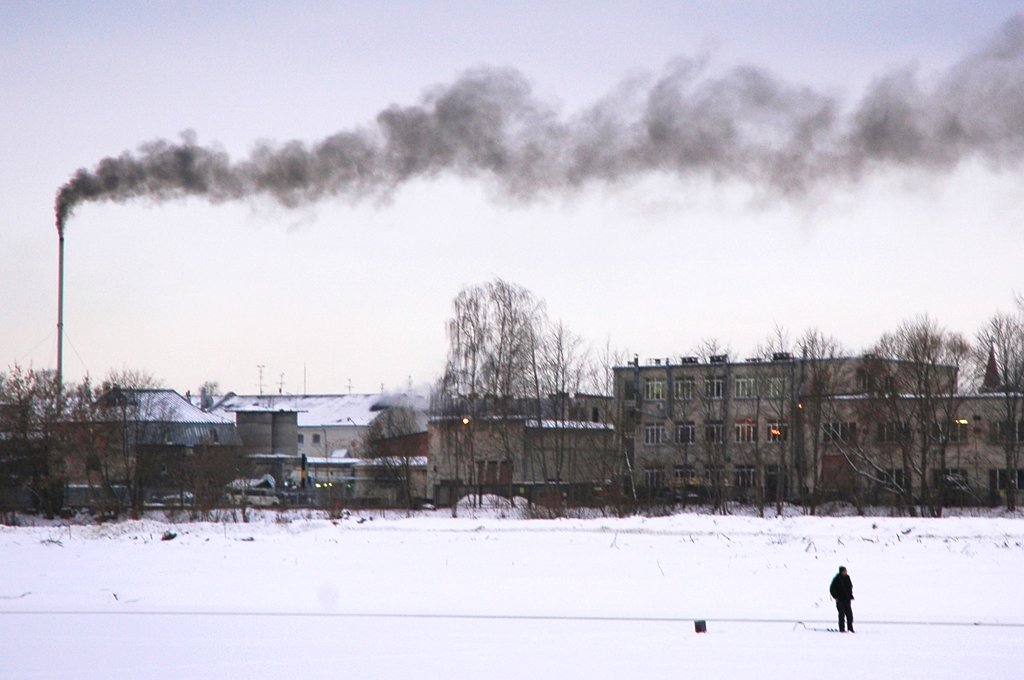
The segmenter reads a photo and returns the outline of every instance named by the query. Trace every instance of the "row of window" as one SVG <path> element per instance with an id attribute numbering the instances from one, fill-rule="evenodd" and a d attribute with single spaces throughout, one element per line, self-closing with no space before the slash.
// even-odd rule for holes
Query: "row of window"
<path id="1" fill-rule="evenodd" d="M 948 489 L 964 491 L 971 488 L 968 472 L 967 468 L 952 467 L 931 470 L 931 484 L 936 487 L 943 485 Z M 988 473 L 989 488 L 993 490 L 1007 490 L 1010 481 L 1014 481 L 1017 489 L 1024 489 L 1024 469 L 1017 469 L 1007 476 L 1007 470 L 1000 468 L 989 468 Z M 876 480 L 879 486 L 888 490 L 903 489 L 905 481 L 905 471 L 899 468 L 882 470 Z"/>
<path id="2" fill-rule="evenodd" d="M 786 377 L 769 377 L 760 379 L 742 376 L 734 379 L 734 397 L 738 399 L 750 399 L 759 396 L 758 386 L 761 387 L 760 396 L 770 398 L 781 398 L 788 394 Z M 669 393 L 669 384 L 666 378 L 649 378 L 644 380 L 643 391 L 644 399 L 650 401 L 666 400 Z M 725 395 L 726 380 L 724 375 L 716 375 L 703 378 L 703 396 L 707 399 L 723 399 Z M 695 378 L 689 377 L 676 379 L 672 381 L 672 396 L 675 400 L 688 401 L 695 398 Z"/>
<path id="3" fill-rule="evenodd" d="M 703 483 L 707 485 L 723 484 L 728 486 L 730 481 L 733 486 L 740 488 L 753 488 L 757 482 L 756 468 L 751 465 L 733 465 L 731 477 L 727 477 L 725 467 L 716 465 L 704 466 L 702 477 L 698 479 L 695 467 L 691 465 L 676 465 L 673 470 L 674 486 L 678 487 Z M 656 489 L 665 487 L 666 476 L 664 468 L 659 466 L 651 466 L 643 469 L 643 484 L 648 488 Z M 778 467 L 773 465 L 766 468 L 766 473 L 769 479 L 777 478 Z"/>
<path id="4" fill-rule="evenodd" d="M 959 420 L 946 424 L 934 424 L 930 435 L 935 442 L 962 444 L 968 441 L 969 428 L 966 420 Z M 857 424 L 853 422 L 833 421 L 822 424 L 822 440 L 826 442 L 839 443 L 855 442 L 857 435 Z M 877 441 L 881 443 L 896 443 L 910 440 L 911 429 L 908 423 L 883 423 L 878 425 Z M 754 420 L 736 420 L 733 426 L 733 441 L 738 444 L 758 442 L 758 429 Z M 660 423 L 649 423 L 644 425 L 644 444 L 650 446 L 669 443 L 666 426 Z M 696 442 L 697 427 L 693 421 L 676 424 L 672 444 L 691 444 Z M 703 441 L 711 443 L 724 443 L 726 430 L 722 421 L 709 421 L 703 424 Z M 765 429 L 765 439 L 769 442 L 786 442 L 788 437 L 788 424 L 780 421 L 769 421 Z M 1007 433 L 1014 434 L 1004 423 L 995 423 L 993 439 L 1000 442 Z M 1016 428 L 1018 441 L 1024 441 L 1024 420 Z"/>
<path id="5" fill-rule="evenodd" d="M 313 433 L 312 438 L 312 444 L 319 444 L 321 440 L 320 434 Z M 297 440 L 299 444 L 304 444 L 304 434 L 300 433 Z"/>
<path id="6" fill-rule="evenodd" d="M 970 430 L 968 419 L 958 419 L 948 423 L 932 423 L 928 435 L 934 443 L 964 444 L 968 442 Z M 910 424 L 906 421 L 882 423 L 877 426 L 876 438 L 879 443 L 898 443 L 912 441 L 914 432 Z M 856 433 L 856 423 L 825 423 L 823 436 L 826 441 L 845 442 L 854 440 Z M 1002 442 L 1009 436 L 1016 434 L 1018 441 L 1024 441 L 1024 421 L 1020 421 L 1016 428 L 1010 427 L 1004 422 L 995 422 L 990 430 L 989 438 L 993 443 Z"/>
<path id="7" fill-rule="evenodd" d="M 649 423 L 644 425 L 644 444 L 650 446 L 669 444 L 666 425 L 659 423 Z M 757 424 L 751 420 L 741 420 L 734 423 L 734 439 L 736 443 L 749 443 L 757 441 Z M 696 442 L 697 426 L 693 421 L 676 424 L 673 440 L 674 444 L 691 444 Z M 725 443 L 725 425 L 720 421 L 709 421 L 703 424 L 703 440 L 712 443 Z M 768 442 L 783 442 L 787 440 L 789 426 L 783 422 L 768 422 L 766 429 L 766 438 Z"/>
<path id="8" fill-rule="evenodd" d="M 673 469 L 674 486 L 694 485 L 703 482 L 704 484 L 725 483 L 729 480 L 733 486 L 740 488 L 753 488 L 757 483 L 757 475 L 755 465 L 733 465 L 731 478 L 726 476 L 725 467 L 718 465 L 705 466 L 701 478 L 697 477 L 694 465 L 675 465 Z M 964 468 L 932 469 L 932 484 L 936 486 L 940 484 L 955 490 L 969 488 L 968 470 Z M 882 470 L 876 482 L 880 488 L 890 490 L 903 488 L 905 478 L 903 469 Z M 661 488 L 665 486 L 665 468 L 661 466 L 649 466 L 643 470 L 643 484 L 649 488 Z M 1009 480 L 1005 469 L 988 469 L 989 487 L 996 490 L 1006 490 Z M 778 466 L 770 465 L 765 467 L 766 481 L 774 482 L 778 475 Z M 1024 469 L 1017 469 L 1015 477 L 1016 487 L 1024 490 Z"/>
<path id="9" fill-rule="evenodd" d="M 966 443 L 968 439 L 969 428 L 967 420 L 959 419 L 951 423 L 945 424 L 936 423 L 932 425 L 929 435 L 935 442 Z M 877 432 L 877 441 L 881 443 L 897 443 L 911 441 L 913 432 L 910 424 L 905 422 L 892 422 L 879 424 Z M 995 425 L 1002 425 L 1002 422 Z"/>

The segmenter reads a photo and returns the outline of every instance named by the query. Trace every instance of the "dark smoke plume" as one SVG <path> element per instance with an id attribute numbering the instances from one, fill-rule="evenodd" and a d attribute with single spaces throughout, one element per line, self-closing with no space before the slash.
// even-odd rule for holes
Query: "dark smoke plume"
<path id="1" fill-rule="evenodd" d="M 392 106 L 378 114 L 373 125 L 340 133 L 316 143 L 260 144 L 247 159 L 234 162 L 222 151 L 199 145 L 189 132 L 179 142 L 155 141 L 77 172 L 58 192 L 55 206 L 58 231 L 77 206 L 88 201 L 146 198 L 157 201 L 195 195 L 216 202 L 263 195 L 291 207 L 334 196 L 352 201 L 389 195 L 408 180 L 447 173 L 490 181 L 503 196 L 520 200 L 567 193 L 596 182 L 615 183 L 653 172 L 744 181 L 773 195 L 796 197 L 834 181 L 854 182 L 873 172 L 896 166 L 947 172 L 965 160 L 978 159 L 995 169 L 1018 168 L 1024 160 L 1024 16 L 1008 20 L 988 46 L 958 62 L 933 82 L 923 84 L 911 69 L 878 77 L 852 111 L 844 112 L 839 102 L 809 88 L 790 85 L 755 67 L 741 67 L 713 78 L 700 62 L 680 60 L 652 83 L 630 82 L 577 115 L 565 118 L 534 96 L 528 80 L 511 69 L 478 69 L 428 93 L 419 106 Z"/>

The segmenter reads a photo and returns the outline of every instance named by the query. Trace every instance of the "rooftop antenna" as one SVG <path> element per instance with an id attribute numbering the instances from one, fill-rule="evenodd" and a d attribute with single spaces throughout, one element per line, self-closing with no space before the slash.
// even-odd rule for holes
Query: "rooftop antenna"
<path id="1" fill-rule="evenodd" d="M 262 364 L 257 365 L 259 378 L 258 387 L 260 397 L 263 395 L 263 374 L 266 365 Z"/>
<path id="2" fill-rule="evenodd" d="M 284 372 L 280 373 L 280 378 L 278 384 L 278 393 L 279 395 L 283 394 L 284 378 Z"/>
<path id="3" fill-rule="evenodd" d="M 349 377 L 347 384 L 348 393 L 351 394 L 352 392 L 352 382 L 350 378 Z"/>

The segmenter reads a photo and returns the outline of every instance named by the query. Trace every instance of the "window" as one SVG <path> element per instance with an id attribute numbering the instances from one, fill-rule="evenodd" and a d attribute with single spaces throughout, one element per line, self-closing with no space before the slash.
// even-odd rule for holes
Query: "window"
<path id="1" fill-rule="evenodd" d="M 645 424 L 644 429 L 644 441 L 645 445 L 658 445 L 664 443 L 666 440 L 666 430 L 664 424 Z"/>
<path id="2" fill-rule="evenodd" d="M 645 379 L 644 384 L 644 400 L 664 400 L 666 391 L 665 388 L 666 383 L 665 379 L 657 378 L 659 379 Z"/>
<path id="3" fill-rule="evenodd" d="M 674 398 L 683 401 L 688 401 L 693 399 L 694 386 L 694 382 L 693 378 L 686 377 L 688 378 L 678 378 L 674 383 Z"/>
<path id="4" fill-rule="evenodd" d="M 718 465 L 710 465 L 705 467 L 704 475 L 705 483 L 710 486 L 717 487 L 721 485 L 724 480 L 724 471 L 722 466 Z"/>
<path id="5" fill-rule="evenodd" d="M 965 419 L 959 419 L 951 423 L 949 435 L 949 439 L 950 443 L 960 444 L 968 442 L 969 422 Z"/>
<path id="6" fill-rule="evenodd" d="M 511 478 L 511 464 L 507 461 L 479 461 L 477 464 L 477 472 L 479 481 L 484 484 L 500 484 L 507 483 Z"/>
<path id="7" fill-rule="evenodd" d="M 297 435 L 297 439 L 299 444 L 303 444 L 304 442 L 304 434 L 301 433 Z"/>
<path id="8" fill-rule="evenodd" d="M 736 466 L 734 470 L 734 476 L 735 486 L 739 488 L 754 488 L 756 481 L 756 472 L 754 466 Z"/>
<path id="9" fill-rule="evenodd" d="M 725 381 L 723 376 L 713 376 L 705 378 L 705 397 L 709 399 L 722 399 L 724 396 L 724 389 Z"/>
<path id="10" fill-rule="evenodd" d="M 880 486 L 886 490 L 895 491 L 902 491 L 904 487 L 904 469 L 887 469 L 882 471 L 881 475 Z"/>
<path id="11" fill-rule="evenodd" d="M 320 438 L 320 434 L 313 434 L 312 443 L 315 444 L 319 444 L 321 440 Z"/>
<path id="12" fill-rule="evenodd" d="M 1008 481 L 1012 480 L 1012 475 L 1008 477 L 1006 468 L 989 469 L 989 478 L 992 491 L 1006 491 Z M 1024 489 L 1024 469 L 1018 469 L 1016 475 L 1017 489 Z"/>
<path id="13" fill-rule="evenodd" d="M 948 423 L 935 423 L 932 428 L 932 437 L 934 442 L 941 443 L 966 443 L 968 434 L 968 422 L 965 418 Z"/>
<path id="14" fill-rule="evenodd" d="M 881 443 L 896 443 L 909 441 L 911 437 L 911 430 L 908 422 L 892 422 L 882 423 L 878 425 L 878 441 Z"/>
<path id="15" fill-rule="evenodd" d="M 737 377 L 735 380 L 735 397 L 738 399 L 747 399 L 756 397 L 756 379 L 751 377 Z"/>
<path id="16" fill-rule="evenodd" d="M 873 388 L 874 382 L 869 373 L 862 368 L 858 368 L 856 371 L 856 380 L 858 391 L 863 393 L 871 391 Z"/>
<path id="17" fill-rule="evenodd" d="M 735 426 L 735 443 L 750 443 L 756 441 L 756 423 L 751 419 L 736 421 Z"/>
<path id="18" fill-rule="evenodd" d="M 648 467 L 644 469 L 644 486 L 653 489 L 661 489 L 664 485 L 664 472 L 661 468 L 653 467 Z"/>
<path id="19" fill-rule="evenodd" d="M 675 436 L 675 444 L 691 444 L 695 442 L 695 427 L 693 422 L 684 422 L 676 425 Z"/>
<path id="20" fill-rule="evenodd" d="M 723 425 L 721 421 L 710 421 L 704 424 L 704 437 L 706 442 L 715 443 L 724 443 L 724 436 Z"/>
<path id="21" fill-rule="evenodd" d="M 959 490 L 969 490 L 967 470 L 962 468 L 946 468 L 941 471 L 937 469 L 933 471 L 934 481 L 936 486 L 943 485 L 946 489 Z"/>
<path id="22" fill-rule="evenodd" d="M 696 483 L 694 466 L 690 465 L 674 465 L 674 478 L 677 486 L 691 485 Z"/>
<path id="23" fill-rule="evenodd" d="M 854 440 L 855 432 L 855 423 L 849 422 L 828 422 L 823 425 L 823 437 L 825 442 L 850 442 Z"/>
<path id="24" fill-rule="evenodd" d="M 784 377 L 768 377 L 765 381 L 763 396 L 770 398 L 781 398 L 786 396 L 786 381 Z"/>
<path id="25" fill-rule="evenodd" d="M 878 392 L 880 386 L 882 394 L 893 394 L 896 390 L 896 382 L 893 376 L 887 373 L 881 373 L 877 372 L 871 373 L 862 369 L 858 369 L 857 374 L 857 385 L 860 392 L 873 393 Z"/>
<path id="26" fill-rule="evenodd" d="M 768 423 L 767 432 L 767 442 L 783 442 L 787 441 L 788 433 L 788 424 L 782 421 L 772 421 Z"/>
<path id="27" fill-rule="evenodd" d="M 1013 428 L 1004 420 L 993 422 L 993 443 L 1005 443 L 1013 433 Z M 1016 442 L 1024 441 L 1024 420 L 1018 422 L 1016 430 Z"/>

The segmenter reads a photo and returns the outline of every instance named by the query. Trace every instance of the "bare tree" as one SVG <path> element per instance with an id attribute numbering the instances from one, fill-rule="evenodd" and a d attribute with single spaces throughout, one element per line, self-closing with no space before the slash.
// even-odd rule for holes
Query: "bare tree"
<path id="1" fill-rule="evenodd" d="M 729 351 L 716 339 L 704 339 L 694 352 L 702 362 L 702 369 L 698 375 L 699 384 L 695 386 L 696 407 L 703 420 L 698 449 L 704 468 L 704 487 L 714 510 L 723 514 L 728 512 L 730 486 L 726 468 L 730 453 L 730 433 L 729 422 L 732 414 L 729 385 L 730 378 L 728 357 Z"/>
<path id="2" fill-rule="evenodd" d="M 479 287 L 462 289 L 453 302 L 453 314 L 447 325 L 449 348 L 444 372 L 432 399 L 432 411 L 440 418 L 441 430 L 442 463 L 451 478 L 440 480 L 449 486 L 453 518 L 457 513 L 457 506 L 464 483 L 472 483 L 476 465 L 473 459 L 473 420 L 477 417 L 484 388 L 484 368 L 486 348 L 491 331 L 485 312 L 486 301 L 484 291 Z"/>
<path id="3" fill-rule="evenodd" d="M 570 331 L 562 321 L 547 326 L 539 344 L 538 389 L 546 402 L 537 412 L 538 417 L 534 420 L 538 433 L 538 444 L 529 452 L 547 487 L 553 485 L 555 494 L 562 500 L 562 486 L 565 481 L 577 482 L 578 463 L 587 433 L 574 426 L 581 421 L 581 415 L 575 412 L 576 404 L 575 395 L 581 391 L 587 371 L 587 358 L 582 339 Z"/>
<path id="4" fill-rule="evenodd" d="M 0 374 L 0 486 L 28 491 L 36 509 L 51 517 L 62 509 L 67 473 L 68 438 L 65 423 L 65 398 L 62 388 L 53 372 L 25 369 L 16 364 L 5 374 Z"/>
<path id="5" fill-rule="evenodd" d="M 481 464 L 498 463 L 481 457 L 497 455 L 501 460 L 511 493 L 511 476 L 517 452 L 522 450 L 521 441 L 514 441 L 514 430 L 505 426 L 510 418 L 527 415 L 523 412 L 532 402 L 535 417 L 539 417 L 541 395 L 538 383 L 538 339 L 544 319 L 543 305 L 526 289 L 500 279 L 483 285 L 463 289 L 453 301 L 453 315 L 448 324 L 449 347 L 445 370 L 435 399 L 437 410 L 455 427 L 445 427 L 442 445 L 451 477 L 448 481 L 454 495 L 453 514 L 463 483 L 475 484 L 481 490 Z"/>
<path id="6" fill-rule="evenodd" d="M 152 397 L 150 391 L 160 386 L 160 382 L 150 375 L 140 371 L 127 370 L 111 373 L 101 386 L 92 390 L 87 382 L 83 387 L 76 408 L 74 421 L 85 437 L 87 448 L 86 472 L 91 486 L 98 487 L 110 504 L 109 511 L 115 515 L 128 510 L 137 515 L 141 513 L 143 505 L 142 481 L 147 472 L 145 468 L 148 462 L 140 453 L 141 447 L 166 440 L 169 419 L 161 401 Z M 91 390 L 94 398 L 90 404 L 87 395 Z"/>
<path id="7" fill-rule="evenodd" d="M 1016 511 L 1019 487 L 1020 445 L 1024 438 L 1024 358 L 1024 298 L 1017 297 L 1017 311 L 1010 313 L 997 313 L 978 331 L 975 352 L 976 365 L 980 367 L 981 391 L 998 398 L 991 400 L 991 416 L 996 425 L 994 437 L 1002 447 L 1004 455 L 1004 470 L 996 473 L 995 489 L 1005 491 L 1005 508 L 1010 511 Z"/>
<path id="8" fill-rule="evenodd" d="M 207 435 L 191 450 L 186 452 L 173 468 L 170 477 L 179 490 L 177 502 L 179 508 L 187 508 L 194 519 L 208 519 L 215 508 L 219 508 L 223 500 L 224 490 L 238 476 L 240 471 L 251 466 L 251 462 L 246 460 L 241 446 L 226 445 L 226 442 Z"/>
<path id="9" fill-rule="evenodd" d="M 922 509 L 935 518 L 941 516 L 951 483 L 957 483 L 950 463 L 951 443 L 959 440 L 959 412 L 963 399 L 959 386 L 960 371 L 969 355 L 970 347 L 960 334 L 945 330 L 932 319 L 926 316 L 900 324 L 895 332 L 884 334 L 863 362 L 865 396 L 861 410 L 870 421 L 880 423 L 884 434 L 878 438 L 891 445 L 890 450 L 899 454 L 902 472 L 898 477 L 889 471 L 894 460 L 886 457 L 886 448 L 881 448 L 882 458 L 865 443 L 855 448 L 857 469 L 875 480 L 879 473 L 894 490 L 899 490 L 904 504 L 913 511 L 914 488 Z"/>
<path id="10" fill-rule="evenodd" d="M 759 465 L 764 465 L 766 469 L 759 472 L 761 495 L 758 503 L 774 502 L 777 514 L 781 514 L 791 476 L 793 439 L 791 432 L 796 400 L 794 395 L 797 364 L 793 357 L 793 349 L 789 334 L 777 325 L 758 350 L 763 363 L 758 366 L 758 409 L 765 421 L 764 444 L 758 457 Z"/>
<path id="11" fill-rule="evenodd" d="M 372 421 L 364 438 L 363 446 L 373 464 L 371 475 L 376 486 L 391 495 L 394 502 L 410 510 L 415 509 L 422 495 L 419 491 L 421 486 L 418 482 L 416 461 L 418 453 L 411 439 L 424 431 L 424 425 L 420 412 L 413 408 L 405 406 L 394 406 L 384 410 Z"/>
<path id="12" fill-rule="evenodd" d="M 487 353 L 486 392 L 490 398 L 491 424 L 489 431 L 492 446 L 496 446 L 500 464 L 498 475 L 487 478 L 493 483 L 505 482 L 509 500 L 514 503 L 513 482 L 515 469 L 525 467 L 523 429 L 511 426 L 511 419 L 532 416 L 539 423 L 543 417 L 543 399 L 545 395 L 541 374 L 541 365 L 550 343 L 543 338 L 548 323 L 543 303 L 535 298 L 532 293 L 521 286 L 498 279 L 485 285 L 492 320 L 491 325 L 493 332 Z"/>
<path id="13" fill-rule="evenodd" d="M 747 447 L 753 460 L 753 476 L 747 482 L 752 483 L 754 504 L 760 517 L 764 517 L 766 502 L 766 480 L 771 469 L 774 487 L 779 487 L 778 476 L 782 468 L 783 448 L 777 445 L 784 440 L 786 410 L 785 403 L 778 397 L 781 390 L 777 379 L 784 376 L 773 360 L 781 353 L 774 349 L 783 340 L 775 336 L 770 336 L 765 344 L 759 346 L 744 368 L 742 377 L 738 377 L 736 383 L 736 397 L 741 399 L 746 422 L 736 424 L 736 443 Z M 775 454 L 772 458 L 776 463 L 768 463 L 769 454 Z M 776 501 L 781 505 L 781 497 L 775 492 Z M 762 435 L 762 422 L 765 427 Z"/>
<path id="14" fill-rule="evenodd" d="M 222 394 L 221 387 L 217 381 L 207 380 L 202 383 L 199 388 L 199 406 L 202 410 L 207 411 L 213 407 L 215 397 Z"/>
<path id="15" fill-rule="evenodd" d="M 614 490 L 614 506 L 619 516 L 638 509 L 638 501 L 633 461 L 634 456 L 635 418 L 630 416 L 630 409 L 612 407 L 607 410 L 605 421 L 613 428 L 612 448 L 609 456 L 595 460 L 596 466 L 593 477 L 611 483 Z M 625 405 L 633 390 L 632 384 L 616 385 L 615 367 L 625 365 L 627 352 L 613 348 L 609 338 L 602 347 L 592 370 L 592 380 L 599 393 L 610 397 L 620 405 Z"/>
<path id="16" fill-rule="evenodd" d="M 843 351 L 838 340 L 814 328 L 806 331 L 800 341 L 801 353 L 799 379 L 796 391 L 797 401 L 794 417 L 796 433 L 794 456 L 801 498 L 807 511 L 813 515 L 823 499 L 822 466 L 825 450 L 825 423 L 836 422 L 830 419 L 835 415 L 835 397 L 841 393 L 840 359 Z"/>

